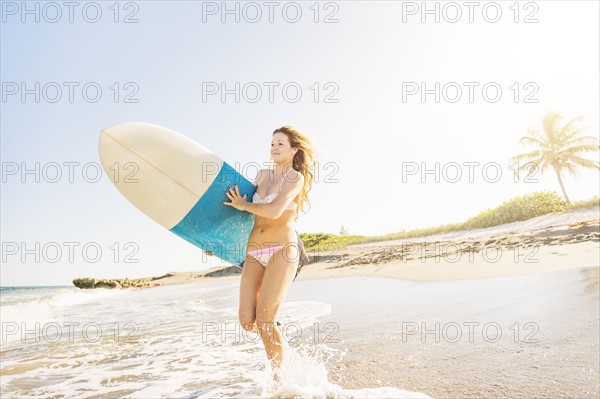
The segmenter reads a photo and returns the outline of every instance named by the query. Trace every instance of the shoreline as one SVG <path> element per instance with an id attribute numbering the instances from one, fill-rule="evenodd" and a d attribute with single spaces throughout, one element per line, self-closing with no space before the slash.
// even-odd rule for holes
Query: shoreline
<path id="1" fill-rule="evenodd" d="M 341 249 L 322 253 L 308 252 L 310 262 L 301 269 L 296 281 L 352 276 L 366 276 L 383 277 L 425 282 L 502 277 L 506 276 L 534 274 L 575 268 L 600 266 L 600 219 L 594 218 L 522 231 L 515 227 L 509 232 L 486 236 L 471 234 L 467 231 L 456 240 L 446 239 L 432 240 L 428 237 L 400 242 L 398 240 L 354 245 Z M 236 266 L 217 266 L 208 270 L 187 272 L 169 272 L 164 275 L 134 279 L 103 279 L 83 278 L 73 280 L 73 284 L 81 289 L 98 288 L 148 288 L 166 285 L 226 281 L 240 277 L 242 269 Z"/>

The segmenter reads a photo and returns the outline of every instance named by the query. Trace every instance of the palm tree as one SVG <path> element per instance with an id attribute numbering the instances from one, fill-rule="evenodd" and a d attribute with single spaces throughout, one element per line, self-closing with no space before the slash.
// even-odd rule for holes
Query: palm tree
<path id="1" fill-rule="evenodd" d="M 590 136 L 582 136 L 582 128 L 575 128 L 575 123 L 584 120 L 581 116 L 573 119 L 561 128 L 557 122 L 562 119 L 561 113 L 548 112 L 543 119 L 543 126 L 544 134 L 540 134 L 538 130 L 530 129 L 527 135 L 520 139 L 519 143 L 538 147 L 533 151 L 515 156 L 511 159 L 511 163 L 518 162 L 518 171 L 528 171 L 532 165 L 537 166 L 542 173 L 548 168 L 552 167 L 557 176 L 563 195 L 568 203 L 572 204 L 565 190 L 561 176 L 561 172 L 565 169 L 575 177 L 578 167 L 589 168 L 600 170 L 600 162 L 581 158 L 579 153 L 590 151 L 600 151 L 597 138 Z"/>

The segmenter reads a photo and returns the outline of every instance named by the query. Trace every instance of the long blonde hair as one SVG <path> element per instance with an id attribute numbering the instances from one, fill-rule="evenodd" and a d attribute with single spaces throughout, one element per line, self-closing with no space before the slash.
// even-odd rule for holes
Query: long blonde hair
<path id="1" fill-rule="evenodd" d="M 315 163 L 313 146 L 310 139 L 289 125 L 285 125 L 275 130 L 272 134 L 283 133 L 288 137 L 291 147 L 298 149 L 293 158 L 292 165 L 293 169 L 301 173 L 304 177 L 303 187 L 299 195 L 300 197 L 297 204 L 295 221 L 298 219 L 299 210 L 303 208 L 304 204 L 308 203 L 310 210 L 310 202 L 308 198 L 308 193 L 312 188 L 312 184 L 315 176 L 311 170 L 314 166 Z"/>

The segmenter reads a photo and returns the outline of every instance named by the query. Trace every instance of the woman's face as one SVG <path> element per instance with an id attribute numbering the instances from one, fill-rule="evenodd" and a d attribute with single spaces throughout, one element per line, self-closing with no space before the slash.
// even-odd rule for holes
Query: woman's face
<path id="1" fill-rule="evenodd" d="M 271 154 L 273 161 L 279 164 L 284 164 L 292 161 L 296 150 L 291 147 L 288 136 L 283 133 L 276 133 L 272 136 L 271 149 Z"/>

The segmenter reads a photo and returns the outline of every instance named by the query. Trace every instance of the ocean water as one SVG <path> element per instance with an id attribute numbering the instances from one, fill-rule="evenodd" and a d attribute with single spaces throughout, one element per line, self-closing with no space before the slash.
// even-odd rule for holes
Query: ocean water
<path id="1" fill-rule="evenodd" d="M 0 378 L 3 398 L 39 397 L 48 398 L 234 398 L 265 397 L 424 398 L 429 396 L 385 385 L 377 388 L 348 389 L 330 382 L 327 372 L 328 364 L 342 362 L 348 349 L 343 342 L 331 345 L 314 334 L 315 326 L 332 313 L 331 301 L 310 300 L 314 282 L 295 281 L 278 315 L 278 321 L 282 323 L 285 341 L 284 381 L 280 388 L 273 387 L 271 371 L 262 342 L 257 334 L 244 331 L 237 322 L 239 280 L 231 280 L 127 290 L 96 289 L 84 290 L 73 287 L 25 287 L 2 288 L 0 294 L 1 348 Z"/>

